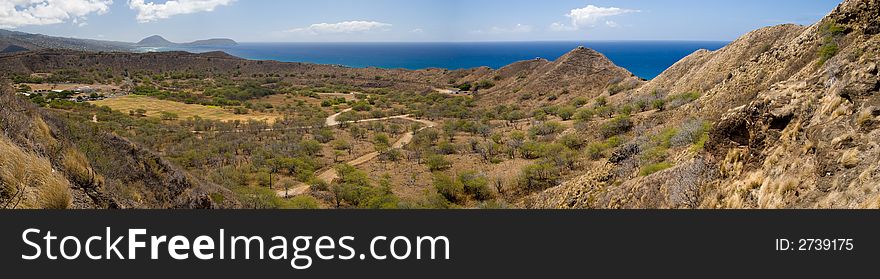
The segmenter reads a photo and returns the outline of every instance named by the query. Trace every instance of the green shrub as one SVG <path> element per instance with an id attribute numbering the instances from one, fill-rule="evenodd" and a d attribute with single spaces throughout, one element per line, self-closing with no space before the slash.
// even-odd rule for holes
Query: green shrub
<path id="1" fill-rule="evenodd" d="M 576 111 L 575 107 L 571 106 L 564 106 L 559 108 L 556 112 L 557 116 L 559 116 L 563 121 L 567 121 L 572 119 L 575 115 Z"/>
<path id="2" fill-rule="evenodd" d="M 678 132 L 677 128 L 672 127 L 670 128 L 664 129 L 661 133 L 655 136 L 654 139 L 659 145 L 665 148 L 668 148 L 672 146 L 671 140 Z"/>
<path id="3" fill-rule="evenodd" d="M 310 185 L 312 190 L 317 191 L 328 191 L 329 189 L 329 184 L 325 181 L 322 179 L 314 178 L 313 180 L 312 178 Z"/>
<path id="4" fill-rule="evenodd" d="M 561 123 L 554 121 L 548 121 L 531 127 L 529 130 L 530 135 L 533 137 L 550 137 L 562 132 L 566 129 Z"/>
<path id="5" fill-rule="evenodd" d="M 622 114 L 609 121 L 601 126 L 600 130 L 600 134 L 606 139 L 611 137 L 625 133 L 632 129 L 633 125 L 629 115 Z"/>
<path id="6" fill-rule="evenodd" d="M 440 154 L 447 155 L 456 154 L 458 150 L 458 147 L 454 144 L 448 141 L 443 141 L 437 144 L 437 152 Z"/>
<path id="7" fill-rule="evenodd" d="M 318 209 L 319 205 L 317 200 L 314 197 L 306 195 L 300 195 L 287 200 L 283 200 L 280 204 L 280 207 L 284 209 Z"/>
<path id="8" fill-rule="evenodd" d="M 623 142 L 623 138 L 619 136 L 614 136 L 609 138 L 603 142 L 595 142 L 588 145 L 586 149 L 586 154 L 590 160 L 596 160 L 602 157 L 603 152 L 609 149 L 619 147 Z"/>
<path id="9" fill-rule="evenodd" d="M 474 85 L 474 90 L 487 89 L 489 89 L 495 86 L 495 85 L 492 81 L 488 80 L 484 80 L 480 81 Z"/>
<path id="10" fill-rule="evenodd" d="M 372 110 L 372 107 L 368 102 L 364 101 L 358 101 L 360 102 L 356 102 L 352 107 L 353 110 L 361 112 L 370 111 Z"/>
<path id="11" fill-rule="evenodd" d="M 661 111 L 665 110 L 665 104 L 666 104 L 665 100 L 661 99 L 657 99 L 653 101 L 652 100 L 651 107 L 654 109 Z"/>
<path id="12" fill-rule="evenodd" d="M 656 146 L 649 148 L 642 153 L 641 158 L 642 162 L 651 163 L 662 162 L 667 158 L 668 154 L 668 149 L 662 146 Z"/>
<path id="13" fill-rule="evenodd" d="M 440 171 L 445 170 L 450 168 L 452 164 L 447 160 L 446 160 L 444 156 L 439 154 L 429 155 L 426 161 L 426 163 L 430 171 Z"/>
<path id="14" fill-rule="evenodd" d="M 659 163 L 651 164 L 642 167 L 640 173 L 641 176 L 647 176 L 652 174 L 669 168 L 672 167 L 672 164 L 664 161 Z"/>
<path id="15" fill-rule="evenodd" d="M 161 113 L 160 111 L 160 119 L 167 121 L 173 121 L 178 119 L 179 117 L 177 114 L 169 112 L 162 111 Z"/>
<path id="16" fill-rule="evenodd" d="M 681 106 L 696 100 L 700 97 L 700 93 L 696 92 L 688 92 L 680 94 L 673 95 L 668 97 L 667 103 L 669 108 L 672 109 L 677 108 Z"/>
<path id="17" fill-rule="evenodd" d="M 559 169 L 548 163 L 539 163 L 535 164 L 529 165 L 523 168 L 519 177 L 520 186 L 527 191 L 532 191 L 541 190 L 557 185 L 560 174 Z"/>
<path id="18" fill-rule="evenodd" d="M 453 203 L 458 203 L 464 200 L 464 185 L 458 181 L 446 175 L 442 174 L 436 174 L 433 179 L 433 185 L 436 191 L 447 200 Z"/>
<path id="19" fill-rule="evenodd" d="M 821 25 L 819 30 L 822 37 L 822 44 L 818 50 L 819 60 L 819 65 L 822 65 L 830 59 L 837 55 L 839 51 L 839 46 L 837 40 L 840 37 L 845 34 L 846 28 L 845 26 L 838 24 L 834 21 L 830 21 Z"/>
<path id="20" fill-rule="evenodd" d="M 602 96 L 600 97 L 598 97 L 595 101 L 595 106 L 598 107 L 602 107 L 608 105 L 608 102 L 606 97 Z"/>
<path id="21" fill-rule="evenodd" d="M 648 102 L 644 100 L 639 100 L 635 102 L 635 107 L 638 111 L 642 112 L 648 109 Z"/>
<path id="22" fill-rule="evenodd" d="M 619 84 L 614 84 L 608 87 L 608 92 L 610 96 L 616 95 L 617 94 L 623 91 L 627 90 L 627 88 L 626 87 L 621 85 L 618 83 Z"/>
<path id="23" fill-rule="evenodd" d="M 546 147 L 545 145 L 539 142 L 529 141 L 522 144 L 520 148 L 521 157 L 525 159 L 535 159 L 540 158 L 541 155 L 545 153 Z"/>
<path id="24" fill-rule="evenodd" d="M 578 150 L 579 150 L 584 147 L 585 142 L 583 138 L 574 133 L 570 133 L 562 136 L 558 139 L 558 142 L 567 147 L 571 149 Z"/>
<path id="25" fill-rule="evenodd" d="M 825 42 L 820 48 L 818 53 L 820 58 L 819 63 L 821 65 L 822 65 L 829 60 L 835 56 L 836 56 L 839 51 L 839 48 L 837 44 L 833 42 Z"/>
<path id="26" fill-rule="evenodd" d="M 459 175 L 458 178 L 459 182 L 463 185 L 463 193 L 477 200 L 482 201 L 490 199 L 492 197 L 492 193 L 488 186 L 489 184 L 488 180 L 485 175 L 479 174 L 474 171 L 468 171 Z"/>
<path id="27" fill-rule="evenodd" d="M 846 30 L 846 27 L 837 23 L 836 21 L 830 21 L 825 23 L 820 26 L 820 35 L 827 37 L 831 37 L 840 36 L 844 34 Z"/>
<path id="28" fill-rule="evenodd" d="M 590 121 L 595 116 L 596 112 L 592 109 L 586 108 L 588 109 L 584 109 L 578 110 L 574 118 L 578 123 L 582 123 Z"/>

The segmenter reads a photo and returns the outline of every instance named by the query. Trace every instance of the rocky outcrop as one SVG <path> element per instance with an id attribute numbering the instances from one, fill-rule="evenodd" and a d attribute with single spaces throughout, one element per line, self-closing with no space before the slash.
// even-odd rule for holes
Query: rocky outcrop
<path id="1" fill-rule="evenodd" d="M 602 54 L 591 49 L 583 47 L 578 47 L 552 62 L 540 59 L 518 62 L 494 71 L 484 73 L 483 75 L 470 77 L 471 82 L 488 81 L 494 82 L 495 86 L 486 90 L 481 90 L 478 95 L 478 102 L 488 104 L 515 104 L 524 108 L 532 108 L 546 104 L 564 103 L 577 98 L 591 99 L 605 93 L 610 85 L 630 80 L 639 84 L 640 80 L 627 70 L 616 65 Z"/>
<path id="2" fill-rule="evenodd" d="M 664 124 L 645 132 L 656 132 L 663 127 L 675 127 L 694 117 L 714 123 L 703 151 L 683 150 L 672 158 L 672 168 L 645 176 L 631 176 L 614 183 L 602 182 L 591 172 L 529 198 L 528 206 L 559 208 L 880 208 L 880 85 L 877 65 L 880 61 L 880 17 L 880 0 L 847 0 L 813 26 L 780 25 L 751 32 L 718 51 L 699 51 L 687 57 L 650 82 L 621 98 L 635 99 L 643 96 L 698 92 L 701 97 L 694 102 L 666 112 L 655 112 L 651 117 Z M 609 173 L 620 173 L 621 164 L 608 162 Z"/>

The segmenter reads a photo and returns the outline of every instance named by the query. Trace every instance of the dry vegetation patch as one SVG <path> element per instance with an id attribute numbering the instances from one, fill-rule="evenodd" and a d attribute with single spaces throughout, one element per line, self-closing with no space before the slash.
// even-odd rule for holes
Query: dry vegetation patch
<path id="1" fill-rule="evenodd" d="M 24 208 L 65 209 L 71 206 L 71 195 L 68 181 L 58 172 L 52 169 L 51 163 L 45 158 L 24 151 L 10 142 L 4 137 L 0 137 L 0 160 L 0 206 L 5 209 Z"/>
<path id="2" fill-rule="evenodd" d="M 91 102 L 99 106 L 107 106 L 114 110 L 126 113 L 140 109 L 145 110 L 145 116 L 150 117 L 161 117 L 163 113 L 171 113 L 177 115 L 179 119 L 185 119 L 197 116 L 204 119 L 223 121 L 245 121 L 252 120 L 273 122 L 278 116 L 277 115 L 252 112 L 245 114 L 236 114 L 231 111 L 218 107 L 182 103 L 173 101 L 161 100 L 151 97 L 135 95 L 130 95 Z"/>

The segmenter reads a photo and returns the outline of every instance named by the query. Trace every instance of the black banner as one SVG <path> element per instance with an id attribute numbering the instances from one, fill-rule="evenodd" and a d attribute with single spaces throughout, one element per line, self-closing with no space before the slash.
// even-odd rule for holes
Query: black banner
<path id="1" fill-rule="evenodd" d="M 859 274 L 876 274 L 876 263 L 880 258 L 880 211 L 349 211 L 170 211 L 0 211 L 0 273 L 5 278 L 158 278 L 256 278 L 262 276 L 284 276 L 288 278 L 471 278 L 479 276 L 489 278 L 630 278 L 635 276 L 708 278 L 738 276 L 761 278 L 772 276 L 794 277 L 798 275 L 846 277 Z M 135 242 L 144 243 L 129 254 L 131 232 L 136 232 Z M 118 241 L 108 260 L 108 239 Z M 245 259 L 247 245 L 250 249 L 250 259 Z M 242 237 L 235 244 L 230 243 L 233 237 Z M 196 245 L 203 248 L 197 255 Z M 52 233 L 47 245 L 47 232 Z"/>

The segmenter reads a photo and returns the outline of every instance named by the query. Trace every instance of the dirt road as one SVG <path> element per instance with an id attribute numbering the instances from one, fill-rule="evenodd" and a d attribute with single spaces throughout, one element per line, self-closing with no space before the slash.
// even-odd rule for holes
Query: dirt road
<path id="1" fill-rule="evenodd" d="M 436 123 L 431 121 L 413 118 L 408 115 L 395 116 L 382 118 L 359 120 L 358 123 L 363 122 L 388 120 L 391 119 L 402 119 L 420 123 L 424 125 L 419 131 L 428 128 L 436 126 Z M 310 185 L 301 182 L 299 185 L 293 188 L 288 191 L 283 189 L 276 191 L 277 194 L 282 197 L 295 196 L 306 194 L 310 189 Z M 352 166 L 357 166 L 373 160 L 379 156 L 379 152 L 371 152 L 347 162 L 346 163 Z M 330 168 L 319 173 L 316 178 L 324 181 L 330 183 L 339 176 L 334 168 Z M 403 147 L 411 142 L 415 133 L 411 131 L 406 133 L 392 145 L 392 148 L 398 149 Z M 340 124 L 335 119 L 340 113 L 328 117 L 326 122 L 328 126 L 335 126 Z"/>

